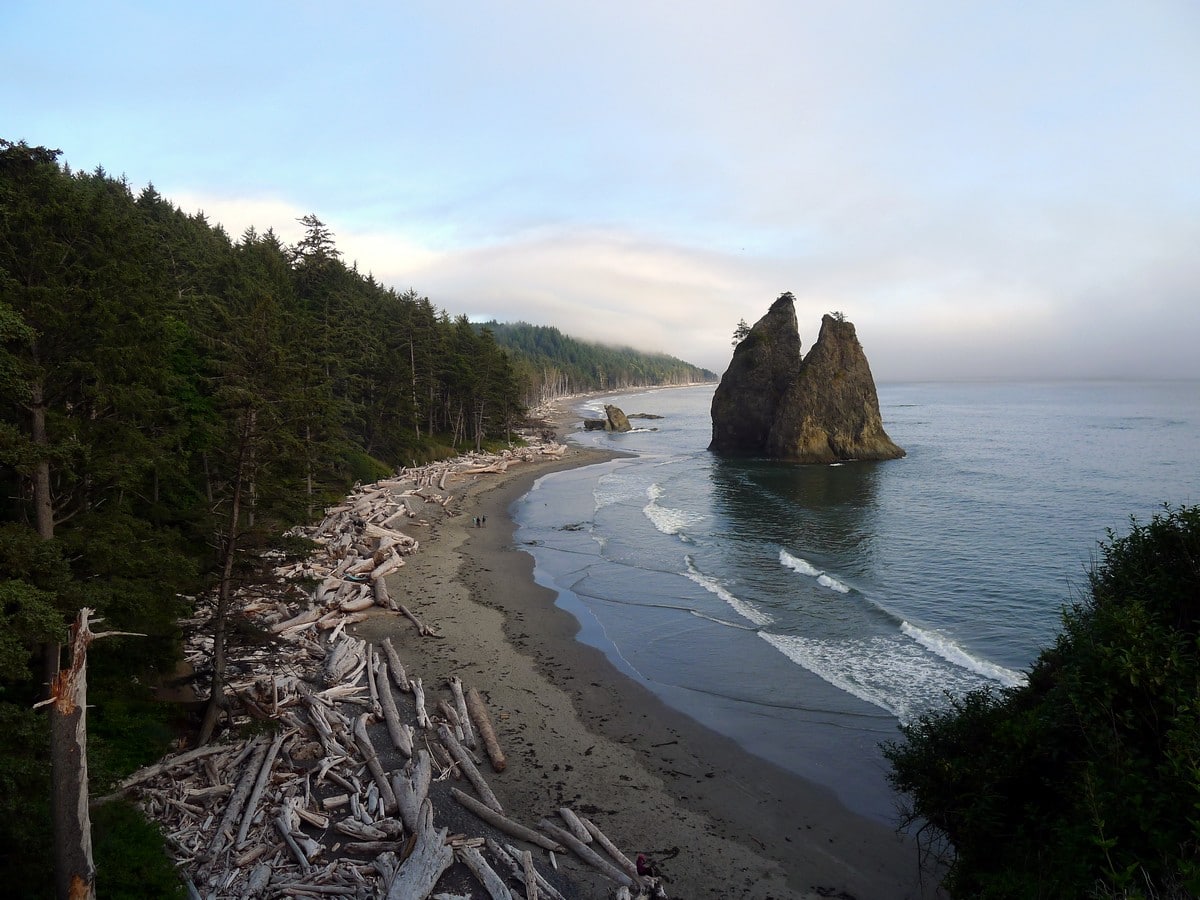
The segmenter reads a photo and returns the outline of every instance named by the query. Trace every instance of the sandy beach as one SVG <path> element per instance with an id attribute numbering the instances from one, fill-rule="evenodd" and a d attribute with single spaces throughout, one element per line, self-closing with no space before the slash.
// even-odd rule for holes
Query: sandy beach
<path id="1" fill-rule="evenodd" d="M 454 674 L 478 686 L 488 700 L 509 765 L 490 781 L 513 819 L 532 824 L 566 805 L 586 814 L 628 854 L 642 853 L 656 864 L 672 898 L 856 898 L 860 900 L 937 896 L 932 886 L 922 881 L 915 844 L 885 826 L 847 811 L 830 791 L 770 765 L 663 704 L 651 692 L 617 671 L 600 652 L 574 640 L 579 627 L 573 616 L 555 606 L 555 594 L 534 582 L 532 557 L 515 546 L 509 509 L 543 474 L 611 458 L 600 452 L 571 447 L 562 459 L 515 466 L 507 473 L 480 475 L 460 486 L 450 514 L 413 530 L 422 547 L 389 582 L 393 596 L 441 633 L 440 639 L 421 638 L 406 621 L 382 614 L 354 627 L 355 634 L 375 640 L 389 635 L 404 659 L 430 683 L 442 683 Z M 571 860 L 559 860 L 572 874 L 580 897 L 612 897 L 614 889 Z M 573 418 L 563 406 L 555 423 L 561 433 Z"/>

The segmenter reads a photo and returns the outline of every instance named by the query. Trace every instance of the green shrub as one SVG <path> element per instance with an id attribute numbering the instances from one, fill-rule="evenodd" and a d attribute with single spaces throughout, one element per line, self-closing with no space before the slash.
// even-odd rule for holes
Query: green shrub
<path id="1" fill-rule="evenodd" d="M 1101 544 L 1101 560 L 1089 577 L 1089 594 L 1063 612 L 1063 633 L 1033 664 L 1027 686 L 1000 691 L 979 691 L 953 702 L 947 711 L 927 715 L 901 729 L 905 740 L 885 746 L 894 787 L 911 798 L 906 822 L 944 850 L 949 866 L 945 884 L 953 896 L 986 898 L 1187 897 L 1200 893 L 1200 507 L 1167 508 L 1145 525 L 1132 520 L 1130 533 Z"/>

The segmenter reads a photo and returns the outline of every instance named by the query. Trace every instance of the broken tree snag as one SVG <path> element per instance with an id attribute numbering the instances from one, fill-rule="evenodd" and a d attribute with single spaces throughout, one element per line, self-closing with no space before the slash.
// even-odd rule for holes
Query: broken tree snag
<path id="1" fill-rule="evenodd" d="M 413 851 L 401 865 L 390 885 L 386 896 L 387 900 L 424 900 L 433 890 L 438 880 L 454 860 L 454 851 L 446 844 L 447 828 L 435 829 L 433 825 L 433 810 L 428 798 L 422 805 L 418 817 L 418 827 L 415 833 L 415 843 Z"/>
<path id="2" fill-rule="evenodd" d="M 87 607 L 80 609 L 70 631 L 71 663 L 58 673 L 51 684 L 49 698 L 43 703 L 50 706 L 50 751 L 52 775 L 52 812 L 54 832 L 55 882 L 57 897 L 87 900 L 95 897 L 95 877 L 90 828 L 86 719 L 87 683 L 87 650 L 94 640 L 128 633 L 116 632 L 92 633 L 89 625 L 93 610 Z"/>
<path id="3" fill-rule="evenodd" d="M 506 767 L 506 759 L 497 739 L 491 718 L 482 697 L 475 688 L 471 687 L 467 691 L 466 700 L 470 717 L 478 731 L 495 771 L 502 772 Z"/>

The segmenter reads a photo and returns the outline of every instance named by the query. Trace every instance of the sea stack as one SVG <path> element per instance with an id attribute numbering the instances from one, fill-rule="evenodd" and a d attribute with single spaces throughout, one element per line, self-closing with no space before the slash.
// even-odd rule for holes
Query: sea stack
<path id="1" fill-rule="evenodd" d="M 883 427 L 874 380 L 853 325 L 838 314 L 825 314 L 817 341 L 803 357 L 792 293 L 783 293 L 736 347 L 733 358 L 715 393 L 712 404 L 712 440 L 708 449 L 722 454 L 758 456 L 802 463 L 826 463 L 849 460 L 882 460 L 900 458 L 906 453 L 891 441 Z"/>

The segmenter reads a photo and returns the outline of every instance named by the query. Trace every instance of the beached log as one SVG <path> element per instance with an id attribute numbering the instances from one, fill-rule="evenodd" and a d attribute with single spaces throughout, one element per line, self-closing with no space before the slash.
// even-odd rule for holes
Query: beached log
<path id="1" fill-rule="evenodd" d="M 526 850 L 522 850 L 512 845 L 501 846 L 490 838 L 485 842 L 496 858 L 505 862 L 505 856 L 512 860 L 514 865 L 514 877 L 526 885 L 527 899 L 530 895 L 530 883 L 528 873 L 532 871 L 532 882 L 539 897 L 543 896 L 549 900 L 565 900 L 564 896 L 533 866 L 532 852 Z M 555 852 L 549 851 L 549 858 L 553 860 Z"/>
<path id="2" fill-rule="evenodd" d="M 512 820 L 462 791 L 452 787 L 449 792 L 460 804 L 484 821 L 508 835 L 552 851 L 562 849 L 561 845 L 549 837 Z"/>
<path id="3" fill-rule="evenodd" d="M 349 637 L 345 637 L 333 643 L 326 656 L 323 666 L 323 681 L 326 686 L 332 686 L 341 683 L 363 660 L 365 642 Z"/>
<path id="4" fill-rule="evenodd" d="M 270 775 L 273 766 L 286 735 L 281 731 L 275 736 L 259 769 L 251 792 L 245 803 L 245 811 L 242 816 L 238 831 L 233 843 L 235 849 L 241 849 L 246 840 L 256 809 Z"/>
<path id="5" fill-rule="evenodd" d="M 376 582 L 380 581 L 406 564 L 400 556 L 393 553 L 388 560 L 378 566 L 371 572 L 370 577 L 371 581 Z"/>
<path id="6" fill-rule="evenodd" d="M 438 634 L 430 627 L 425 625 L 403 604 L 397 604 L 399 611 L 414 624 L 419 634 L 423 637 L 442 637 Z"/>
<path id="7" fill-rule="evenodd" d="M 211 842 L 208 855 L 213 858 L 220 854 L 228 845 L 233 836 L 232 831 L 234 823 L 238 821 L 245 804 L 253 789 L 264 759 L 268 751 L 268 746 L 264 738 L 260 737 L 253 742 L 254 750 L 250 762 L 246 767 L 228 804 Z"/>
<path id="8" fill-rule="evenodd" d="M 463 776 L 446 748 L 437 740 L 431 741 L 426 737 L 426 746 L 432 758 L 439 768 L 439 779 L 444 778 L 447 772 L 456 780 L 461 780 Z"/>
<path id="9" fill-rule="evenodd" d="M 418 677 L 410 680 L 411 685 L 414 697 L 416 718 L 418 727 L 422 729 L 430 729 L 432 726 L 432 722 L 427 712 L 425 704 L 425 697 L 422 679 Z"/>
<path id="10" fill-rule="evenodd" d="M 339 603 L 339 609 L 345 612 L 360 612 L 369 609 L 376 604 L 373 593 L 369 592 L 363 593 L 361 591 L 359 595 L 349 599 L 343 600 Z"/>
<path id="11" fill-rule="evenodd" d="M 341 850 L 345 852 L 368 857 L 376 857 L 384 852 L 403 853 L 406 843 L 402 841 L 352 841 L 342 845 Z"/>
<path id="12" fill-rule="evenodd" d="M 260 864 L 253 869 L 242 890 L 241 896 L 242 900 L 250 900 L 262 895 L 270 883 L 271 875 L 271 867 L 265 864 Z"/>
<path id="13" fill-rule="evenodd" d="M 387 660 L 389 673 L 393 681 L 398 688 L 406 693 L 411 692 L 411 687 L 403 665 L 400 660 L 398 654 L 391 642 L 390 638 L 385 638 L 382 644 Z"/>
<path id="14" fill-rule="evenodd" d="M 458 712 L 461 726 L 464 733 L 464 744 L 474 750 L 478 746 L 474 731 L 471 725 L 469 714 L 465 699 L 462 680 L 457 676 L 452 676 L 449 681 L 449 685 L 453 694 Z"/>
<path id="15" fill-rule="evenodd" d="M 391 597 L 388 590 L 385 579 L 381 578 L 372 581 L 372 592 L 375 605 L 390 610 L 396 611 L 396 606 Z"/>
<path id="16" fill-rule="evenodd" d="M 401 721 L 389 679 L 387 662 L 381 657 L 376 662 L 377 677 L 376 681 L 380 704 L 386 726 L 394 747 L 399 750 L 407 757 L 413 757 L 413 739 L 414 735 L 412 727 Z"/>
<path id="17" fill-rule="evenodd" d="M 526 850 L 522 852 L 521 858 L 522 870 L 526 887 L 526 900 L 538 900 L 538 885 L 531 852 Z"/>
<path id="18" fill-rule="evenodd" d="M 538 822 L 538 828 L 570 849 L 581 859 L 613 881 L 631 887 L 641 888 L 640 878 L 632 877 L 602 857 L 568 831 L 561 828 L 546 818 Z"/>
<path id="19" fill-rule="evenodd" d="M 586 844 L 592 842 L 593 838 L 590 832 L 584 825 L 580 819 L 573 811 L 566 807 L 560 807 L 558 812 L 570 831 L 577 839 Z"/>
<path id="20" fill-rule="evenodd" d="M 315 607 L 303 611 L 290 619 L 271 625 L 268 630 L 273 634 L 279 634 L 293 628 L 309 624 L 316 621 L 321 615 L 321 610 Z"/>
<path id="21" fill-rule="evenodd" d="M 389 815 L 395 812 L 397 808 L 396 797 L 379 761 L 369 735 L 366 729 L 366 720 L 370 717 L 364 713 L 356 719 L 353 728 L 353 737 L 375 782 L 384 801 L 385 809 Z"/>
<path id="22" fill-rule="evenodd" d="M 588 817 L 577 817 L 592 837 L 608 854 L 619 867 L 633 878 L 640 877 L 636 866 Z"/>
<path id="23" fill-rule="evenodd" d="M 336 831 L 357 841 L 375 841 L 384 840 L 389 837 L 387 832 L 372 825 L 368 825 L 349 818 L 345 818 L 335 822 L 333 826 Z"/>
<path id="24" fill-rule="evenodd" d="M 466 751 L 446 725 L 442 723 L 437 732 L 442 743 L 449 752 L 465 776 L 475 789 L 481 800 L 488 806 L 497 812 L 503 814 L 503 809 L 499 801 Z"/>
<path id="25" fill-rule="evenodd" d="M 398 813 L 403 824 L 411 832 L 416 830 L 420 809 L 427 797 L 432 775 L 432 764 L 429 752 L 422 749 L 417 751 L 415 756 L 406 767 L 403 773 L 394 774 L 392 778 L 393 790 L 397 799 Z"/>
<path id="26" fill-rule="evenodd" d="M 229 746 L 220 744 L 210 744 L 166 759 L 138 770 L 119 783 L 117 790 L 113 796 L 122 793 L 143 782 L 154 778 L 172 769 L 185 767 L 205 757 L 229 752 Z"/>
<path id="27" fill-rule="evenodd" d="M 449 829 L 435 829 L 433 825 L 433 810 L 428 798 L 422 805 L 418 817 L 414 847 L 410 856 L 402 863 L 388 887 L 386 900 L 424 900 L 432 891 L 437 882 L 454 860 L 454 851 L 444 843 Z"/>
<path id="28" fill-rule="evenodd" d="M 513 900 L 512 894 L 500 877 L 492 868 L 476 848 L 469 846 L 464 846 L 457 849 L 456 854 L 458 858 L 472 873 L 483 886 L 493 900 Z"/>
<path id="29" fill-rule="evenodd" d="M 473 686 L 467 690 L 466 701 L 471 720 L 478 731 L 495 771 L 503 772 L 507 765 L 505 756 L 499 744 L 492 721 L 482 697 Z"/>
<path id="30" fill-rule="evenodd" d="M 307 856 L 301 849 L 292 833 L 290 818 L 285 809 L 274 820 L 274 824 L 303 873 L 307 875 L 313 868 Z"/>

